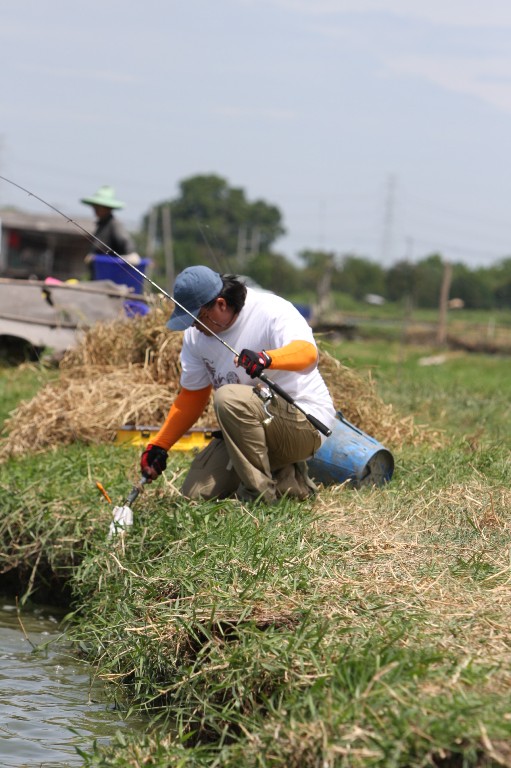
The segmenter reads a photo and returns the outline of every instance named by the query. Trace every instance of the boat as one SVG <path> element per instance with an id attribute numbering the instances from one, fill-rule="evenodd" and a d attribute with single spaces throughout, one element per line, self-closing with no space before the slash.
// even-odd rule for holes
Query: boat
<path id="1" fill-rule="evenodd" d="M 78 281 L 62 281 L 52 278 L 41 280 L 0 278 L 0 352 L 17 357 L 38 357 L 42 350 L 50 350 L 54 354 L 61 354 L 77 344 L 84 334 L 94 323 L 124 317 L 132 317 L 137 314 L 144 314 L 148 311 L 147 296 L 135 293 L 127 286 L 117 284 L 110 280 Z"/>

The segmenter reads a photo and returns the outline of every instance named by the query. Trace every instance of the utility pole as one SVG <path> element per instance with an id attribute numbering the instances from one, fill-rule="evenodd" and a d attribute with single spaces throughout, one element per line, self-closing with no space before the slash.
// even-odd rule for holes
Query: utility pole
<path id="1" fill-rule="evenodd" d="M 244 223 L 238 226 L 237 251 L 236 256 L 238 268 L 242 269 L 246 263 L 247 247 L 247 227 Z"/>
<path id="2" fill-rule="evenodd" d="M 332 299 L 331 286 L 333 274 L 335 270 L 335 258 L 333 254 L 328 254 L 324 263 L 321 275 L 316 285 L 316 305 L 314 309 L 315 320 L 325 319 L 331 309 Z"/>
<path id="3" fill-rule="evenodd" d="M 172 294 L 175 276 L 175 272 L 172 237 L 171 212 L 171 208 L 170 204 L 165 204 L 161 210 L 162 220 L 163 246 L 165 266 L 166 284 L 169 294 Z"/>
<path id="4" fill-rule="evenodd" d="M 151 260 L 153 260 L 156 247 L 156 234 L 157 212 L 157 207 L 153 206 L 150 211 L 148 219 L 146 238 L 146 257 Z"/>
<path id="5" fill-rule="evenodd" d="M 253 257 L 259 254 L 260 247 L 261 235 L 261 231 L 259 226 L 255 225 L 251 230 L 250 249 L 250 256 Z"/>
<path id="6" fill-rule="evenodd" d="M 4 144 L 4 138 L 3 134 L 0 134 L 0 172 L 2 172 L 3 168 L 2 156 L 3 152 Z M 0 209 L 2 206 L 2 202 L 0 197 Z"/>
<path id="7" fill-rule="evenodd" d="M 445 344 L 447 336 L 447 321 L 449 294 L 452 278 L 452 265 L 448 262 L 444 262 L 444 268 L 441 286 L 439 304 L 439 312 L 437 334 L 437 343 L 442 346 Z"/>

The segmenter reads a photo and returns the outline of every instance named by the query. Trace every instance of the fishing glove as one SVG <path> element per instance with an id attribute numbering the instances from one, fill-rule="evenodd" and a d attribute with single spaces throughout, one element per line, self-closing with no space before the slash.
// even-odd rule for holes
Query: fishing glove
<path id="1" fill-rule="evenodd" d="M 263 371 L 271 365 L 272 359 L 265 351 L 256 352 L 248 349 L 243 349 L 240 353 L 238 359 L 238 365 L 242 366 L 246 371 L 248 375 L 252 378 L 258 377 Z"/>
<path id="2" fill-rule="evenodd" d="M 140 464 L 142 473 L 142 475 L 150 480 L 153 479 L 153 475 L 149 470 L 153 470 L 157 475 L 161 475 L 166 468 L 168 454 L 166 450 L 158 446 L 148 444 L 142 455 Z"/>

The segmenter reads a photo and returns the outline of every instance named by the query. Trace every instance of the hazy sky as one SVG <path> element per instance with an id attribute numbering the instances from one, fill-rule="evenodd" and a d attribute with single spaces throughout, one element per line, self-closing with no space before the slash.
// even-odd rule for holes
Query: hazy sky
<path id="1" fill-rule="evenodd" d="M 78 199 L 91 194 L 102 184 L 112 184 L 126 205 L 121 219 L 134 228 L 152 204 L 177 196 L 179 182 L 195 174 L 215 173 L 244 189 L 250 202 L 260 198 L 280 208 L 288 234 L 275 247 L 293 260 L 302 248 L 356 253 L 388 265 L 403 256 L 416 260 L 434 251 L 471 266 L 492 264 L 511 253 L 511 180 L 509 150 L 511 139 L 511 3 L 507 0 L 146 0 L 45 0 L 0 0 L 0 172 L 74 216 L 90 214 Z M 0 181 L 0 204 L 47 212 L 38 202 Z"/>

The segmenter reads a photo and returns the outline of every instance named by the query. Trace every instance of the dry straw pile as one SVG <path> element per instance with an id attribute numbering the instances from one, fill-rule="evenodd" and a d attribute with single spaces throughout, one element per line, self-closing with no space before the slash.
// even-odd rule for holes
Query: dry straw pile
<path id="1" fill-rule="evenodd" d="M 0 447 L 0 460 L 45 450 L 78 441 L 88 444 L 111 442 L 122 425 L 157 426 L 162 423 L 179 388 L 181 333 L 171 333 L 164 325 L 170 313 L 168 305 L 157 303 L 148 315 L 129 320 L 122 319 L 94 325 L 77 346 L 66 354 L 61 362 L 59 379 L 43 387 L 31 401 L 22 403 L 6 422 L 7 437 Z M 423 439 L 411 418 L 402 418 L 395 414 L 391 406 L 381 401 L 370 378 L 363 378 L 341 364 L 325 351 L 320 351 L 320 369 L 337 406 L 349 421 L 391 447 Z M 216 426 L 214 413 L 210 403 L 197 426 Z"/>

